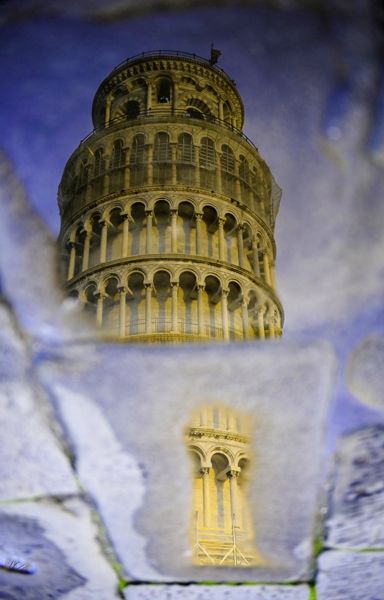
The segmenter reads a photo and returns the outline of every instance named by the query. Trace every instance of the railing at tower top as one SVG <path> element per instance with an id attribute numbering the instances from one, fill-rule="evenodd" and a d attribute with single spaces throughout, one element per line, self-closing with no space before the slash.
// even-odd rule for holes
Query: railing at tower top
<path id="1" fill-rule="evenodd" d="M 123 123 L 128 126 L 133 126 L 144 120 L 152 121 L 157 119 L 161 121 L 162 119 L 171 120 L 183 120 L 192 121 L 196 124 L 212 124 L 222 126 L 236 134 L 249 144 L 257 153 L 259 152 L 257 147 L 247 135 L 242 131 L 226 121 L 219 118 L 213 115 L 203 115 L 200 117 L 191 116 L 186 110 L 180 109 L 151 109 L 145 110 L 140 113 L 134 118 L 129 118 L 125 115 L 117 117 L 102 126 L 104 127 L 95 128 L 91 131 L 81 140 L 79 145 L 83 144 L 87 140 L 96 133 L 98 133 L 110 128 L 120 123 Z"/>
<path id="2" fill-rule="evenodd" d="M 124 60 L 115 67 L 111 72 L 112 74 L 124 67 L 139 61 L 142 59 L 153 58 L 159 57 L 163 59 L 168 58 L 181 58 L 202 63 L 207 66 L 217 71 L 227 79 L 232 85 L 236 87 L 236 83 L 228 75 L 223 69 L 216 64 L 212 64 L 210 60 L 193 53 L 171 50 L 158 50 L 156 51 L 149 51 L 140 53 Z"/>

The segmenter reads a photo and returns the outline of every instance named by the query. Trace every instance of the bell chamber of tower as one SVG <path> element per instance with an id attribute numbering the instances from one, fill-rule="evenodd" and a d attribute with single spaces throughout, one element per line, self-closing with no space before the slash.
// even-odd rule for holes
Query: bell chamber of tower
<path id="1" fill-rule="evenodd" d="M 283 311 L 275 291 L 274 267 L 276 251 L 273 233 L 281 193 L 268 167 L 251 141 L 242 132 L 244 117 L 243 103 L 234 83 L 225 72 L 209 61 L 191 54 L 171 51 L 143 53 L 119 64 L 98 87 L 92 106 L 93 131 L 83 140 L 67 162 L 59 188 L 59 203 L 61 215 L 60 249 L 63 260 L 68 294 L 78 298 L 85 311 L 91 313 L 108 336 L 134 342 L 170 342 L 272 338 L 282 335 Z"/>

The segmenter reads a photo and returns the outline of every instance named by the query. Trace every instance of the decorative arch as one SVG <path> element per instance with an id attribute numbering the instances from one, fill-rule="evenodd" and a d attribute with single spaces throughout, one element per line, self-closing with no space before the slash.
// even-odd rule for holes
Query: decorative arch
<path id="1" fill-rule="evenodd" d="M 200 99 L 191 97 L 184 101 L 185 105 L 186 115 L 191 118 L 202 119 L 213 119 L 213 112 L 206 102 Z"/>

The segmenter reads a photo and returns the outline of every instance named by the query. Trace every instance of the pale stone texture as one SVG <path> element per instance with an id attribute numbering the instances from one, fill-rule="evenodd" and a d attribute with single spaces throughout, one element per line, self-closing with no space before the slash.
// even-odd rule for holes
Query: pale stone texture
<path id="1" fill-rule="evenodd" d="M 382 600 L 384 596 L 384 553 L 371 552 L 357 553 L 334 551 L 329 551 L 321 555 L 319 559 L 319 572 L 317 582 L 317 600 Z"/>
<path id="2" fill-rule="evenodd" d="M 1 507 L 0 513 L 1 531 L 0 553 L 2 557 L 12 556 L 35 566 L 35 573 L 28 575 L 0 569 L 0 598 L 7 600 L 44 600 L 60 598 L 67 600 L 89 600 L 118 598 L 117 589 L 117 578 L 101 552 L 97 539 L 97 529 L 92 521 L 89 507 L 78 499 L 72 499 L 62 503 L 57 503 L 46 500 L 32 503 L 19 503 Z"/>
<path id="3" fill-rule="evenodd" d="M 249 586 L 245 585 L 239 586 L 229 586 L 221 585 L 215 586 L 193 585 L 184 586 L 176 585 L 161 585 L 157 586 L 151 585 L 137 585 L 135 586 L 129 586 L 124 590 L 125 600 L 132 600 L 228 600 L 308 600 L 309 596 L 309 589 L 307 585 L 287 586 L 267 586 L 261 585 Z"/>
<path id="4" fill-rule="evenodd" d="M 36 496 L 70 494 L 77 493 L 78 489 L 67 458 L 50 428 L 48 417 L 39 401 L 39 391 L 29 371 L 29 360 L 23 341 L 16 330 L 11 312 L 5 305 L 0 304 L 0 419 L 1 423 L 0 450 L 1 461 L 0 500 L 15 499 Z"/>
<path id="5" fill-rule="evenodd" d="M 330 512 L 327 522 L 327 529 L 328 533 L 326 543 L 329 546 L 364 548 L 384 548 L 384 427 L 377 426 L 364 429 L 351 434 L 340 441 L 334 470 L 333 481 L 330 503 Z"/>
<path id="6" fill-rule="evenodd" d="M 353 394 L 355 394 L 360 401 L 369 405 L 377 409 L 384 410 L 384 372 L 383 368 L 384 362 L 384 337 L 374 337 L 366 338 L 354 351 L 351 356 L 348 367 L 347 377 L 349 386 Z"/>
<path id="7" fill-rule="evenodd" d="M 140 580 L 174 580 L 265 581 L 302 580 L 308 577 L 320 476 L 323 430 L 333 378 L 333 356 L 326 345 L 307 345 L 263 342 L 232 346 L 144 347 L 96 345 L 79 346 L 59 362 L 42 360 L 39 365 L 39 375 L 56 403 L 77 454 L 81 472 L 100 509 L 109 533 L 128 575 Z M 252 414 L 252 445 L 255 458 L 250 476 L 250 499 L 256 532 L 256 546 L 262 558 L 262 567 L 242 569 L 195 567 L 190 566 L 189 522 L 192 486 L 191 467 L 182 434 L 195 411 L 203 405 L 217 403 Z M 105 448 L 112 438 L 111 451 L 98 469 L 99 454 L 94 452 L 95 447 Z M 132 549 L 138 534 L 145 537 L 145 554 L 140 541 L 137 555 Z M 102 417 L 109 422 L 108 426 L 94 426 Z M 98 408 L 96 418 L 89 418 L 93 405 Z M 84 364 L 78 360 L 78 356 L 88 356 Z M 125 525 L 118 527 L 117 513 Z M 110 473 L 106 467 L 108 462 L 114 465 Z M 145 496 L 142 500 L 144 482 Z"/>

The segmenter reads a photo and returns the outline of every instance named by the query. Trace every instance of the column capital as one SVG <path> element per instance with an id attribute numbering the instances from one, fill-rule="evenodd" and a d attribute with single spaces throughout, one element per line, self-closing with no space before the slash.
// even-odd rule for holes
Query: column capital
<path id="1" fill-rule="evenodd" d="M 153 212 L 153 209 L 145 209 L 145 211 L 144 211 L 147 216 L 152 216 Z"/>
<path id="2" fill-rule="evenodd" d="M 82 225 L 81 233 L 85 233 L 87 235 L 91 235 L 92 233 L 92 225 L 89 223 Z"/>
<path id="3" fill-rule="evenodd" d="M 106 295 L 105 291 L 97 291 L 94 293 L 94 297 L 98 299 L 103 299 L 107 298 L 107 293 Z"/>
<path id="4" fill-rule="evenodd" d="M 177 288 L 179 286 L 179 282 L 177 281 L 172 281 L 170 282 L 171 288 Z"/>
<path id="5" fill-rule="evenodd" d="M 226 289 L 222 288 L 221 293 L 221 295 L 227 297 L 229 293 L 229 289 Z"/>
<path id="6" fill-rule="evenodd" d="M 200 469 L 200 473 L 202 476 L 207 475 L 209 475 L 210 469 L 209 467 L 201 467 Z"/>
<path id="7" fill-rule="evenodd" d="M 240 469 L 238 468 L 231 468 L 231 469 L 227 471 L 227 477 L 231 479 L 234 478 L 238 478 L 240 474 Z"/>
<path id="8" fill-rule="evenodd" d="M 194 217 L 196 218 L 194 219 L 198 221 L 201 220 L 203 217 L 203 213 L 195 212 Z"/>
<path id="9" fill-rule="evenodd" d="M 144 287 L 147 289 L 152 289 L 153 285 L 152 282 L 144 282 Z"/>
<path id="10" fill-rule="evenodd" d="M 121 294 L 123 293 L 127 293 L 128 291 L 128 290 L 127 286 L 123 285 L 119 286 L 118 285 L 117 289 Z"/>

